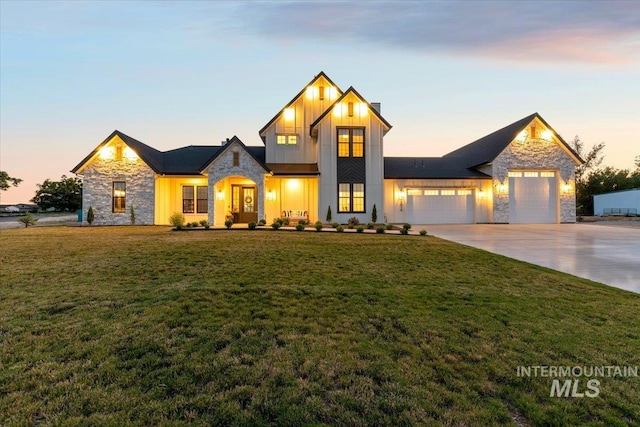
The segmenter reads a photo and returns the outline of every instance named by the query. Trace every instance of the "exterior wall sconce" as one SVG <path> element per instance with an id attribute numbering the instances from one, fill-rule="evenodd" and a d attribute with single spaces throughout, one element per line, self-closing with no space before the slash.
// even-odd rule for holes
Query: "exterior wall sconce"
<path id="1" fill-rule="evenodd" d="M 571 185 L 567 180 L 562 186 L 561 188 L 563 193 L 567 194 L 572 192 L 572 187 Z"/>
<path id="2" fill-rule="evenodd" d="M 216 196 L 217 200 L 224 200 L 225 195 L 224 192 L 225 191 L 220 190 L 218 192 L 217 190 Z"/>
<path id="3" fill-rule="evenodd" d="M 138 159 L 138 155 L 137 154 L 134 150 L 127 146 L 127 147 L 124 148 L 123 153 L 124 157 L 128 159 L 129 160 L 133 160 L 131 161 Z"/>
<path id="4" fill-rule="evenodd" d="M 284 111 L 284 119 L 287 121 L 291 121 L 295 119 L 295 108 L 289 107 L 291 108 L 286 108 Z"/>
<path id="5" fill-rule="evenodd" d="M 479 200 L 480 199 L 484 199 L 486 195 L 485 191 L 483 190 L 479 190 L 477 194 Z"/>
<path id="6" fill-rule="evenodd" d="M 406 201 L 406 191 L 403 187 L 403 189 L 401 189 L 397 192 L 397 196 L 399 203 L 400 211 L 402 212 L 404 209 L 404 204 Z"/>
<path id="7" fill-rule="evenodd" d="M 272 201 L 276 199 L 276 195 L 274 190 L 268 190 L 266 196 L 267 200 Z"/>
<path id="8" fill-rule="evenodd" d="M 508 187 L 506 183 L 504 182 L 502 182 L 498 184 L 498 192 L 502 194 L 507 194 L 508 190 Z"/>

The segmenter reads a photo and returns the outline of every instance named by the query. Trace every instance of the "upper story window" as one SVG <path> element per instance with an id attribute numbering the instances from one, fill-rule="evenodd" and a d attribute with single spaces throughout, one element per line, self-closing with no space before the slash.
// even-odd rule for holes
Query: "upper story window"
<path id="1" fill-rule="evenodd" d="M 277 134 L 276 137 L 276 141 L 278 145 L 296 145 L 298 141 L 298 137 L 297 134 Z"/>
<path id="2" fill-rule="evenodd" d="M 338 157 L 364 157 L 364 128 L 338 128 Z"/>
<path id="3" fill-rule="evenodd" d="M 123 181 L 114 181 L 112 191 L 112 212 L 117 213 L 122 213 L 126 212 L 126 183 Z"/>
<path id="4" fill-rule="evenodd" d="M 234 167 L 238 167 L 240 162 L 239 159 L 239 152 L 233 152 L 233 163 L 232 163 Z"/>

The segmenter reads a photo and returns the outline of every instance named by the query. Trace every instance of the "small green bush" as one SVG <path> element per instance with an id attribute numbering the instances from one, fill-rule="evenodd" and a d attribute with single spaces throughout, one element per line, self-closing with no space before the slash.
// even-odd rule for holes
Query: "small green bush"
<path id="1" fill-rule="evenodd" d="M 576 219 L 577 222 L 582 222 L 584 221 L 584 217 L 582 216 L 578 216 Z"/>
<path id="2" fill-rule="evenodd" d="M 282 223 L 276 220 L 271 225 L 271 226 L 274 230 L 278 230 L 281 227 Z"/>
<path id="3" fill-rule="evenodd" d="M 408 230 L 409 229 L 403 228 L 400 230 L 400 234 L 403 235 L 408 235 Z"/>
<path id="4" fill-rule="evenodd" d="M 231 219 L 226 219 L 224 224 L 227 229 L 229 229 L 231 228 L 233 224 L 233 220 Z"/>
<path id="5" fill-rule="evenodd" d="M 403 229 L 408 230 L 410 230 L 412 226 L 410 225 L 412 224 L 406 223 L 403 225 Z"/>
<path id="6" fill-rule="evenodd" d="M 285 226 L 289 226 L 290 224 L 290 219 L 288 218 L 282 218 L 281 221 L 282 221 L 282 225 Z"/>
<path id="7" fill-rule="evenodd" d="M 367 229 L 374 229 L 375 225 L 373 222 L 369 222 L 368 224 L 367 222 Z"/>
<path id="8" fill-rule="evenodd" d="M 331 222 L 332 218 L 331 206 L 329 205 L 326 216 L 326 220 L 327 222 Z"/>
<path id="9" fill-rule="evenodd" d="M 169 221 L 171 225 L 173 225 L 175 229 L 179 230 L 183 228 L 186 220 L 185 219 L 184 215 L 181 213 L 175 212 L 169 217 Z"/>
<path id="10" fill-rule="evenodd" d="M 186 223 L 186 228 L 192 228 L 192 224 L 193 223 L 190 222 Z"/>
<path id="11" fill-rule="evenodd" d="M 201 220 L 200 222 L 199 220 L 199 225 L 203 227 L 206 227 L 204 226 L 208 225 L 208 221 L 206 220 Z"/>
<path id="12" fill-rule="evenodd" d="M 26 228 L 30 226 L 34 226 L 37 223 L 38 219 L 34 218 L 29 211 L 26 215 L 18 219 L 18 221 L 24 224 Z"/>
<path id="13" fill-rule="evenodd" d="M 266 220 L 264 219 L 260 219 L 258 223 L 259 226 L 265 226 L 266 224 Z"/>
<path id="14" fill-rule="evenodd" d="M 364 231 L 364 226 L 360 225 L 356 227 L 356 232 L 359 233 L 363 233 Z"/>
<path id="15" fill-rule="evenodd" d="M 394 228 L 393 224 L 389 223 L 387 224 L 385 225 L 387 226 L 385 226 L 387 230 L 392 230 Z"/>
<path id="16" fill-rule="evenodd" d="M 337 222 L 333 222 L 332 224 L 331 222 L 331 226 L 334 228 L 336 228 L 341 225 Z"/>
<path id="17" fill-rule="evenodd" d="M 256 222 L 255 222 L 252 221 L 248 223 L 248 229 L 253 230 L 255 229 L 257 225 Z"/>
<path id="18" fill-rule="evenodd" d="M 323 227 L 323 223 L 321 221 L 317 221 L 314 226 L 317 232 L 321 231 Z"/>
<path id="19" fill-rule="evenodd" d="M 308 225 L 308 221 L 303 219 L 302 219 L 298 221 L 298 224 L 302 224 L 304 226 Z"/>
<path id="20" fill-rule="evenodd" d="M 131 225 L 135 225 L 136 221 L 136 217 L 133 205 L 130 208 L 130 221 Z"/>
<path id="21" fill-rule="evenodd" d="M 356 217 L 351 217 L 348 221 L 348 225 L 356 226 L 360 224 L 360 222 L 358 218 Z"/>
<path id="22" fill-rule="evenodd" d="M 427 234 L 427 230 L 421 229 L 423 230 L 419 230 L 421 231 L 419 232 L 421 236 L 426 236 Z"/>
<path id="23" fill-rule="evenodd" d="M 296 228 L 297 231 L 304 231 L 305 227 L 305 225 L 304 224 L 298 223 L 295 228 Z"/>
<path id="24" fill-rule="evenodd" d="M 376 233 L 379 234 L 384 234 L 385 232 L 385 228 L 384 226 L 380 226 L 376 229 Z"/>
<path id="25" fill-rule="evenodd" d="M 193 222 L 192 223 L 192 227 L 198 227 L 202 224 L 199 223 L 201 222 L 195 221 Z"/>
<path id="26" fill-rule="evenodd" d="M 338 225 L 336 228 L 336 231 L 340 233 L 344 232 L 344 227 L 342 225 Z"/>
<path id="27" fill-rule="evenodd" d="M 374 203 L 372 211 L 371 216 L 372 223 L 376 223 L 377 221 L 377 209 L 375 204 Z"/>

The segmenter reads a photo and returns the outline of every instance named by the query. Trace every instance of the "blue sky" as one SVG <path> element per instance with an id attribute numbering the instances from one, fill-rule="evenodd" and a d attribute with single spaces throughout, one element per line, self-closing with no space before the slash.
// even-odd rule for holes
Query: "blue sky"
<path id="1" fill-rule="evenodd" d="M 17 188 L 2 193 L 2 203 L 27 202 L 34 194 L 37 183 L 66 174 L 115 128 L 162 151 L 182 146 L 219 144 L 225 138 L 237 135 L 248 145 L 260 145 L 257 131 L 321 70 L 344 90 L 353 85 L 368 101 L 381 102 L 383 115 L 394 126 L 385 139 L 385 156 L 439 156 L 537 111 L 568 141 L 578 134 L 587 147 L 605 141 L 605 165 L 631 169 L 634 157 L 640 154 L 640 1 L 509 2 L 284 2 L 111 2 L 24 2 L 0 0 L 0 169 L 25 181 Z"/>

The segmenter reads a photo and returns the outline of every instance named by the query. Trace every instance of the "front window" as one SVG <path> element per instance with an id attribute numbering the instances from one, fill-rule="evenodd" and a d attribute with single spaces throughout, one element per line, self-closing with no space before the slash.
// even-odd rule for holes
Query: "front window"
<path id="1" fill-rule="evenodd" d="M 208 213 L 208 187 L 204 186 L 197 186 L 197 213 Z"/>
<path id="2" fill-rule="evenodd" d="M 364 157 L 364 129 L 360 128 L 340 128 L 338 131 L 338 157 Z"/>
<path id="3" fill-rule="evenodd" d="M 182 199 L 183 213 L 208 213 L 208 187 L 204 186 L 182 186 Z"/>
<path id="4" fill-rule="evenodd" d="M 182 209 L 183 213 L 194 213 L 194 186 L 183 186 L 182 189 L 183 208 Z"/>
<path id="5" fill-rule="evenodd" d="M 338 208 L 339 212 L 365 212 L 365 196 L 364 183 L 340 183 L 338 190 Z"/>
<path id="6" fill-rule="evenodd" d="M 126 183 L 122 181 L 113 182 L 112 199 L 112 211 L 115 213 L 122 213 L 126 212 Z"/>

